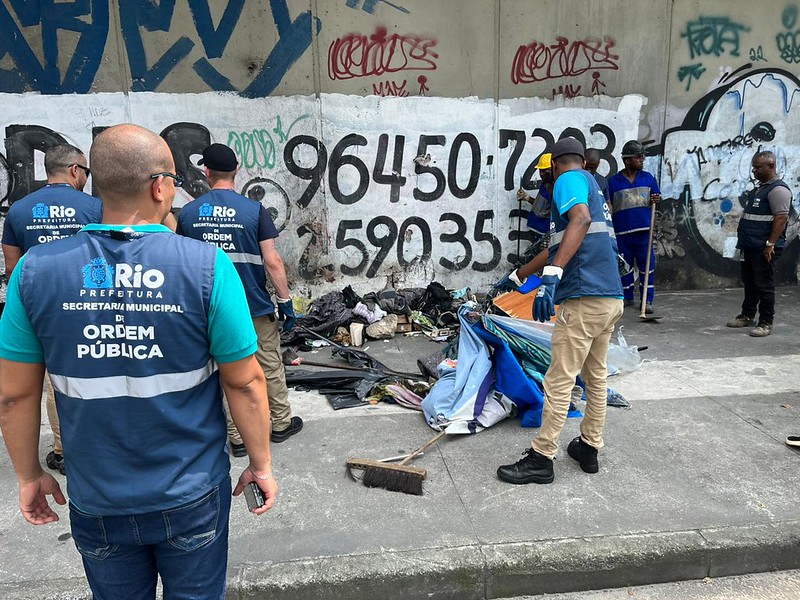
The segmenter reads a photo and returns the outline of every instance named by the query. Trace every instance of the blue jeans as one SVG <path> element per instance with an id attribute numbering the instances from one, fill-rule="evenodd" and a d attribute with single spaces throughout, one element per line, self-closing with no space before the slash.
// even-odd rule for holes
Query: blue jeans
<path id="1" fill-rule="evenodd" d="M 101 517 L 84 513 L 70 503 L 70 517 L 72 533 L 77 548 L 81 555 L 94 600 L 154 600 L 158 575 L 162 580 L 165 600 L 218 600 L 224 599 L 228 548 L 228 529 L 231 498 L 231 482 L 227 478 L 214 489 L 198 499 L 173 509 L 134 515 Z"/>

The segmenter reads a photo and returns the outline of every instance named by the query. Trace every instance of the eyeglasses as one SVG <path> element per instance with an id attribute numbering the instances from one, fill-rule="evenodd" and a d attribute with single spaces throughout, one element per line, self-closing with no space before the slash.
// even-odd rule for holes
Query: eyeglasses
<path id="1" fill-rule="evenodd" d="M 87 178 L 91 175 L 91 169 L 87 167 L 76 163 L 72 163 L 74 164 L 68 165 L 68 168 L 77 167 L 85 172 L 85 174 Z"/>
<path id="2" fill-rule="evenodd" d="M 166 172 L 160 172 L 162 173 L 157 173 L 150 176 L 151 179 L 156 179 L 159 177 L 168 177 L 173 179 L 175 187 L 182 187 L 184 180 L 184 178 L 172 173 Z"/>

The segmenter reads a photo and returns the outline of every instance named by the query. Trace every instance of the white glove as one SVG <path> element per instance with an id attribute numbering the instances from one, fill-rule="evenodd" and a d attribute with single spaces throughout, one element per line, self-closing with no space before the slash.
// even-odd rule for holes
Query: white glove
<path id="1" fill-rule="evenodd" d="M 508 278 L 519 287 L 523 285 L 525 280 L 520 280 L 519 276 L 518 275 L 517 270 L 516 270 L 509 274 Z"/>

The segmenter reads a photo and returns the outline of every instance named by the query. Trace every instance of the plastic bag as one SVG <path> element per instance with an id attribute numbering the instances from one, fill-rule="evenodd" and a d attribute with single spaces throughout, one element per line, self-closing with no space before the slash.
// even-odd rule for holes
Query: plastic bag
<path id="1" fill-rule="evenodd" d="M 617 332 L 617 343 L 610 343 L 607 358 L 607 367 L 609 376 L 631 372 L 638 370 L 643 364 L 643 360 L 638 351 L 638 347 L 628 345 L 623 334 L 623 326 L 620 326 Z"/>

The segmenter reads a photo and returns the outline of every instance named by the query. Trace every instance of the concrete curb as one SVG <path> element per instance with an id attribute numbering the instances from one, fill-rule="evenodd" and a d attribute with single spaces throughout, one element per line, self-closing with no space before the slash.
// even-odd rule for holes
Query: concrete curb
<path id="1" fill-rule="evenodd" d="M 405 599 L 479 600 L 545 593 L 562 593 L 630 586 L 800 568 L 800 520 L 750 526 L 494 544 L 337 556 L 269 564 L 247 564 L 230 568 L 226 599 L 231 600 L 350 600 L 401 597 Z M 87 600 L 91 597 L 83 579 L 68 579 L 0 585 L 0 596 L 5 600 Z"/>

